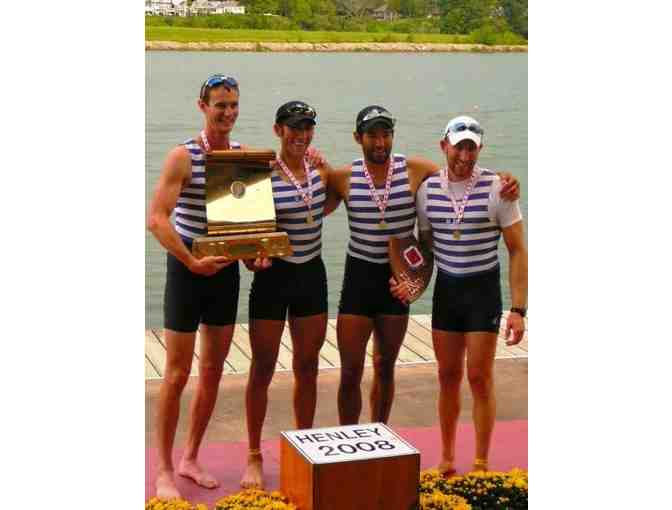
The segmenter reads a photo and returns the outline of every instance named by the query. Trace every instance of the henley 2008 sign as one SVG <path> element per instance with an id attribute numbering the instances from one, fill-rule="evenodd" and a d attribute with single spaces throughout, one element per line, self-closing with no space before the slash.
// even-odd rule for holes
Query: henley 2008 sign
<path id="1" fill-rule="evenodd" d="M 281 432 L 284 437 L 313 464 L 320 464 L 353 461 L 414 454 L 420 454 L 417 450 L 382 423 L 372 423 L 324 428 L 289 431 Z"/>

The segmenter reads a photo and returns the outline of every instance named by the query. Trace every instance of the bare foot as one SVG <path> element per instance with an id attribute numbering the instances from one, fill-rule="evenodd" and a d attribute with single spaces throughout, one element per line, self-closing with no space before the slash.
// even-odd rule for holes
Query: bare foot
<path id="1" fill-rule="evenodd" d="M 175 484 L 173 471 L 162 471 L 157 475 L 156 482 L 156 497 L 163 500 L 168 500 L 176 498 L 182 498 Z"/>
<path id="2" fill-rule="evenodd" d="M 187 460 L 183 458 L 180 463 L 178 470 L 178 473 L 182 476 L 190 479 L 200 486 L 205 488 L 212 489 L 219 487 L 219 482 L 211 475 L 200 467 L 200 465 L 194 460 Z"/>
<path id="3" fill-rule="evenodd" d="M 263 459 L 260 454 L 256 455 L 248 455 L 248 464 L 241 480 L 240 486 L 244 489 L 264 489 L 263 474 Z"/>
<path id="4" fill-rule="evenodd" d="M 439 472 L 440 475 L 444 478 L 449 478 L 456 475 L 456 470 L 454 466 L 454 462 L 451 460 L 443 460 L 436 468 Z"/>

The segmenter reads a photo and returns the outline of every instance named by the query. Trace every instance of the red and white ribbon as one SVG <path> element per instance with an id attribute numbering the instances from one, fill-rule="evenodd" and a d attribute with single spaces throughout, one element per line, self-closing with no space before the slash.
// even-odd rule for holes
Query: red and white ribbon
<path id="1" fill-rule="evenodd" d="M 211 147 L 207 138 L 207 136 L 205 130 L 202 130 L 201 133 L 201 138 L 203 142 L 203 146 L 204 146 L 206 152 L 211 152 Z"/>
<path id="2" fill-rule="evenodd" d="M 391 182 L 393 171 L 393 163 L 394 159 L 393 155 L 390 155 L 389 164 L 384 193 L 382 200 L 378 196 L 373 180 L 369 172 L 365 161 L 363 161 L 362 166 L 363 171 L 368 183 L 371 197 L 379 209 L 381 214 L 381 219 L 380 224 L 381 228 L 386 227 L 384 219 L 385 212 L 389 198 L 391 187 Z"/>
<path id="3" fill-rule="evenodd" d="M 304 191 L 302 186 L 298 181 L 294 175 L 281 158 L 277 158 L 278 164 L 284 173 L 292 183 L 303 200 L 308 210 L 307 222 L 312 223 L 313 219 L 312 214 L 312 206 L 313 196 L 312 179 L 311 179 L 309 166 L 305 159 L 303 160 L 305 176 L 306 176 L 306 182 L 307 192 Z"/>
<path id="4" fill-rule="evenodd" d="M 448 167 L 444 167 L 441 172 L 441 186 L 444 192 L 448 195 L 451 200 L 455 216 L 454 224 L 457 226 L 462 222 L 464 216 L 465 208 L 472 190 L 478 178 L 479 173 L 474 169 L 470 180 L 466 187 L 465 192 L 462 198 L 458 200 L 453 191 L 449 183 L 448 174 Z"/>
<path id="5" fill-rule="evenodd" d="M 201 136 L 206 153 L 211 151 L 211 147 L 208 140 L 205 130 L 202 130 L 200 134 Z M 230 145 L 228 142 L 226 150 L 230 150 Z"/>

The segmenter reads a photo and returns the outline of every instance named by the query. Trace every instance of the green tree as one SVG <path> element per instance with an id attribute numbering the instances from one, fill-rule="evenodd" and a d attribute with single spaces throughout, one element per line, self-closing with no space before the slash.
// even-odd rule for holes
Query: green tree
<path id="1" fill-rule="evenodd" d="M 520 34 L 527 39 L 528 37 L 528 4 L 527 0 L 500 0 L 503 15 L 506 19 L 513 32 Z"/>
<path id="2" fill-rule="evenodd" d="M 309 20 L 313 14 L 309 0 L 294 0 L 294 11 L 291 17 L 298 22 L 305 21 Z"/>
<path id="3" fill-rule="evenodd" d="M 336 7 L 333 0 L 309 0 L 309 4 L 313 15 L 321 15 L 334 16 L 336 13 Z"/>
<path id="4" fill-rule="evenodd" d="M 397 13 L 401 12 L 400 11 L 400 0 L 390 0 L 386 2 L 386 6 L 387 5 L 389 10 L 395 11 Z"/>
<path id="5" fill-rule="evenodd" d="M 246 7 L 246 14 L 277 14 L 279 10 L 279 0 L 245 0 L 240 3 Z"/>
<path id="6" fill-rule="evenodd" d="M 441 26 L 441 32 L 446 33 L 465 34 L 482 26 L 495 12 L 495 4 L 494 0 L 440 0 L 440 7 L 442 15 Z"/>
<path id="7" fill-rule="evenodd" d="M 415 17 L 415 0 L 400 0 L 399 8 L 399 12 L 402 16 L 407 17 Z"/>
<path id="8" fill-rule="evenodd" d="M 278 0 L 278 13 L 282 16 L 288 17 L 292 17 L 296 9 L 295 4 L 297 0 Z"/>

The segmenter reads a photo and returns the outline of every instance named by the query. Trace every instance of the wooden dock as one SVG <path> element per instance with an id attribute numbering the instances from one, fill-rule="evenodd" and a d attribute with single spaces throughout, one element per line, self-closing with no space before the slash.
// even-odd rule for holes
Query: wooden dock
<path id="1" fill-rule="evenodd" d="M 411 315 L 405 339 L 401 348 L 397 364 L 432 363 L 436 361 L 432 345 L 431 332 L 431 315 Z M 248 324 L 237 324 L 234 330 L 234 338 L 224 368 L 224 374 L 239 374 L 248 372 L 251 360 L 251 353 L 248 328 Z M 161 378 L 165 367 L 166 349 L 161 328 L 145 330 L 145 379 Z M 336 338 L 336 319 L 329 319 L 326 340 L 320 352 L 319 369 L 341 367 Z M 502 326 L 497 345 L 496 358 L 528 358 L 528 337 L 526 332 L 522 342 L 516 346 L 506 346 L 503 336 L 508 311 L 503 314 Z M 280 350 L 276 370 L 291 370 L 292 356 L 292 346 L 288 325 L 286 325 L 281 341 Z M 198 376 L 198 360 L 200 349 L 200 339 L 197 333 L 195 352 L 190 375 Z M 372 365 L 372 341 L 367 346 L 366 366 Z"/>

